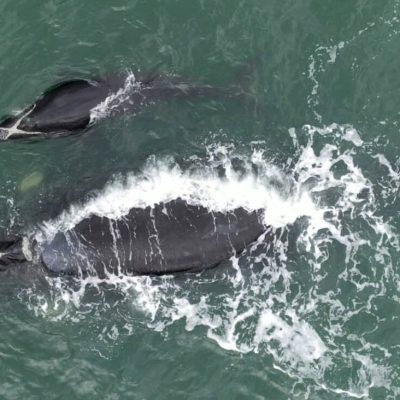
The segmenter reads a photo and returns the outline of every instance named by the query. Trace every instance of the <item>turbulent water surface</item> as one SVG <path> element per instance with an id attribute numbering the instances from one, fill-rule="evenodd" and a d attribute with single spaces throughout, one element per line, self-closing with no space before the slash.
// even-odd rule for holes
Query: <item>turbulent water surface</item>
<path id="1" fill-rule="evenodd" d="M 217 88 L 199 95 L 155 102 L 134 113 L 117 118 L 104 118 L 113 106 L 124 99 L 126 91 L 115 94 L 93 111 L 98 123 L 84 134 L 56 139 L 0 142 L 0 235 L 6 236 L 23 232 L 36 235 L 37 240 L 74 225 L 87 215 L 96 214 L 119 218 L 132 207 L 142 207 L 178 198 L 219 211 L 240 207 L 265 210 L 266 223 L 274 230 L 273 240 L 262 236 L 248 251 L 216 268 L 199 274 L 159 277 L 60 278 L 43 276 L 29 266 L 3 272 L 0 281 L 0 399 L 8 399 L 205 399 L 400 399 L 400 285 L 399 281 L 400 181 L 399 86 L 400 6 L 398 0 L 315 1 L 311 0 L 167 0 L 116 0 L 105 2 L 48 0 L 39 2 L 2 0 L 0 7 L 0 115 L 22 111 L 46 88 L 62 80 L 105 76 L 111 73 L 127 74 L 127 89 L 154 71 L 190 82 Z"/>

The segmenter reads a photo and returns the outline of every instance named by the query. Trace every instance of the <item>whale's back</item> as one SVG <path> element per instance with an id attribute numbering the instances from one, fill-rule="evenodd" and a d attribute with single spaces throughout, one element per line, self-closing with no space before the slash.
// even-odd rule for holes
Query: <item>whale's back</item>
<path id="1" fill-rule="evenodd" d="M 40 132 L 56 132 L 69 131 L 86 128 L 90 121 L 90 116 L 91 110 L 107 98 L 109 91 L 108 87 L 100 82 L 94 82 L 83 80 L 76 80 L 65 82 L 49 90 L 36 102 L 34 107 L 21 121 L 18 127 L 21 131 Z"/>
<path id="2" fill-rule="evenodd" d="M 116 221 L 105 217 L 92 216 L 83 220 L 71 230 L 58 233 L 53 240 L 45 245 L 41 255 L 42 261 L 47 269 L 58 274 L 94 274 L 103 276 L 107 273 L 132 275 L 165 274 L 186 271 L 197 271 L 215 266 L 235 254 L 241 252 L 264 232 L 266 228 L 261 221 L 261 211 L 247 211 L 242 208 L 238 208 L 229 212 L 212 212 L 202 206 L 190 205 L 179 199 L 166 203 L 160 203 L 153 207 L 141 208 L 133 208 L 127 216 Z"/>

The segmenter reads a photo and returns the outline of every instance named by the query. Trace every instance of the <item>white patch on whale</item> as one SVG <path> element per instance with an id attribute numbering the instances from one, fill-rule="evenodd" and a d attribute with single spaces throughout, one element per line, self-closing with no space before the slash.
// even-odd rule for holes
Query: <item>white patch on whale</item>
<path id="1" fill-rule="evenodd" d="M 12 137 L 13 136 L 19 136 L 23 135 L 28 136 L 35 136 L 43 134 L 42 132 L 31 131 L 27 131 L 19 129 L 19 125 L 23 119 L 31 114 L 35 108 L 35 104 L 31 109 L 24 113 L 16 120 L 12 126 L 8 127 L 0 127 L 0 140 L 6 140 Z"/>

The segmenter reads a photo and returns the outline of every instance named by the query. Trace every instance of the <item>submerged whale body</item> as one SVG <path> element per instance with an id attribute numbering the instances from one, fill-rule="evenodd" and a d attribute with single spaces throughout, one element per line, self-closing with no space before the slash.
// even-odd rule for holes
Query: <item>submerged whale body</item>
<path id="1" fill-rule="evenodd" d="M 0 139 L 4 140 L 40 136 L 48 137 L 70 134 L 84 130 L 92 126 L 95 122 L 94 115 L 97 107 L 104 103 L 110 103 L 105 105 L 107 114 L 114 115 L 119 113 L 136 111 L 146 105 L 158 100 L 167 100 L 174 97 L 195 95 L 220 92 L 223 90 L 206 85 L 195 85 L 177 81 L 177 78 L 158 75 L 153 75 L 136 82 L 134 74 L 127 77 L 119 76 L 110 76 L 104 79 L 90 80 L 79 79 L 63 82 L 49 89 L 30 106 L 18 115 L 9 117 L 0 122 Z"/>
<path id="2" fill-rule="evenodd" d="M 243 208 L 237 208 L 228 212 L 210 211 L 202 206 L 191 205 L 180 199 L 165 203 L 160 203 L 152 207 L 131 209 L 129 213 L 119 219 L 114 219 L 92 215 L 84 219 L 68 231 L 60 231 L 52 239 L 37 246 L 34 250 L 46 270 L 52 274 L 84 276 L 91 275 L 103 277 L 110 274 L 119 275 L 136 275 L 169 274 L 190 271 L 198 271 L 216 266 L 236 254 L 240 253 L 266 231 L 266 227 L 262 221 L 262 210 L 248 211 Z M 21 255 L 14 249 L 13 253 L 20 263 Z"/>

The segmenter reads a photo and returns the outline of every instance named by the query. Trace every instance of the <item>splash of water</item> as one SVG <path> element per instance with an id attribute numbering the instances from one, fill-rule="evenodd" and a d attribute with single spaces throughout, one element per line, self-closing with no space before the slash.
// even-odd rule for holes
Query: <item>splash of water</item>
<path id="1" fill-rule="evenodd" d="M 264 208 L 266 223 L 272 226 L 275 234 L 271 242 L 262 237 L 244 254 L 231 260 L 231 267 L 180 279 L 148 277 L 110 277 L 104 280 L 93 277 L 74 282 L 48 278 L 52 293 L 50 297 L 32 290 L 21 292 L 20 297 L 37 314 L 49 318 L 79 321 L 89 312 L 100 312 L 106 301 L 91 300 L 93 287 L 101 300 L 107 295 L 106 286 L 124 295 L 115 307 L 130 304 L 129 312 L 123 321 L 110 321 L 109 333 L 99 332 L 99 337 L 111 342 L 134 330 L 141 314 L 147 328 L 164 333 L 168 332 L 168 327 L 183 322 L 188 331 L 206 326 L 207 337 L 224 349 L 244 353 L 252 352 L 272 358 L 274 366 L 300 386 L 312 379 L 317 389 L 356 398 L 367 397 L 371 388 L 394 384 L 400 373 L 382 364 L 382 351 L 391 356 L 390 350 L 363 339 L 363 332 L 354 332 L 349 326 L 365 314 L 372 316 L 379 300 L 398 279 L 395 255 L 400 249 L 396 230 L 380 212 L 379 202 L 383 194 L 389 204 L 397 194 L 400 182 L 399 174 L 383 155 L 375 154 L 368 155 L 361 135 L 353 126 L 333 124 L 326 127 L 304 126 L 301 132 L 291 129 L 289 133 L 293 140 L 294 156 L 288 165 L 277 165 L 266 158 L 262 143 L 253 143 L 248 152 L 239 151 L 232 145 L 209 145 L 207 160 L 190 157 L 191 168 L 185 169 L 172 159 L 149 159 L 141 173 L 116 179 L 87 204 L 73 206 L 57 219 L 44 224 L 39 236 L 49 238 L 58 231 L 71 228 L 83 218 L 93 214 L 119 218 L 133 207 L 144 207 L 179 197 L 192 204 L 201 204 L 213 210 L 228 210 L 240 206 L 250 210 Z M 356 162 L 359 153 L 369 157 L 374 170 L 378 170 L 380 175 L 377 181 Z M 334 381 L 335 370 L 358 370 L 346 383 Z M 351 301 L 346 297 L 350 291 Z"/>
<path id="2" fill-rule="evenodd" d="M 131 97 L 133 93 L 140 90 L 141 86 L 141 82 L 137 81 L 135 76 L 133 72 L 129 72 L 126 78 L 123 86 L 116 92 L 109 95 L 106 99 L 91 110 L 90 116 L 90 120 L 89 125 L 92 125 L 96 123 L 100 120 L 105 118 L 113 114 L 114 110 L 121 108 L 121 106 L 130 102 Z"/>

